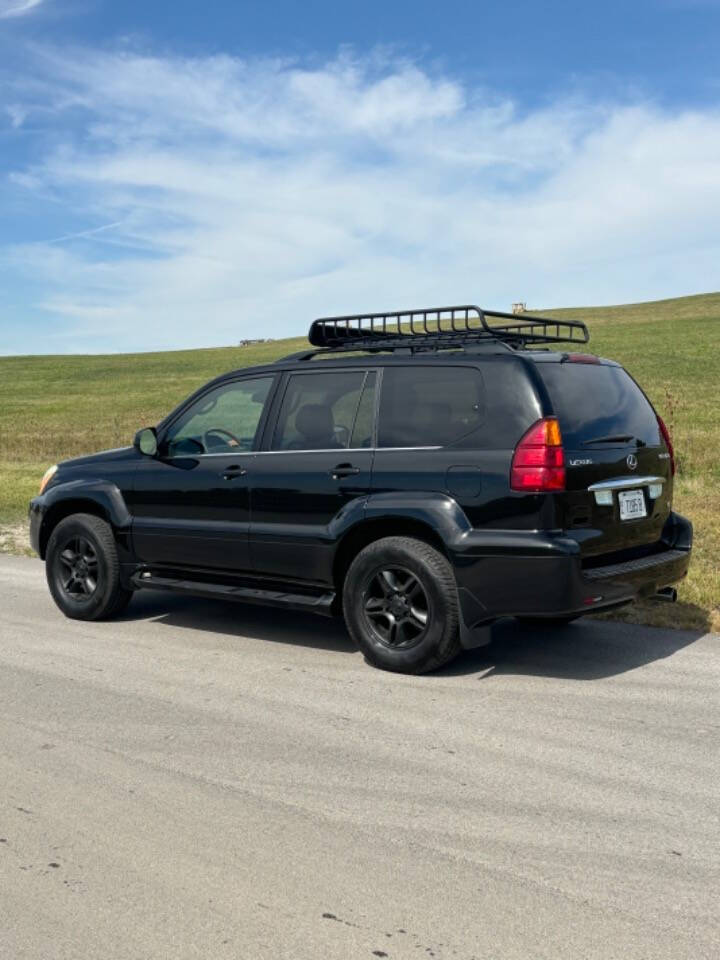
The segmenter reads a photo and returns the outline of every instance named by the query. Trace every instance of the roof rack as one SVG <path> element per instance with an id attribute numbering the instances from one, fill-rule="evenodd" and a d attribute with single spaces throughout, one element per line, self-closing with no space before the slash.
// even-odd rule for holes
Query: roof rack
<path id="1" fill-rule="evenodd" d="M 296 359 L 306 359 L 323 352 L 418 350 L 454 349 L 487 341 L 499 341 L 515 349 L 528 345 L 570 342 L 588 343 L 589 331 L 583 322 L 513 314 L 483 309 L 474 305 L 456 306 L 321 318 L 312 323 L 308 337 L 311 344 L 319 349 L 298 354 Z M 500 319 L 505 322 L 489 324 L 487 317 Z"/>

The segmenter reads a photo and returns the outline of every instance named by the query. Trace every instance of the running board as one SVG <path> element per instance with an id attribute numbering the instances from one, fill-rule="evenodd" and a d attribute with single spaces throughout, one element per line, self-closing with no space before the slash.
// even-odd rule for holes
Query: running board
<path id="1" fill-rule="evenodd" d="M 135 589 L 151 589 L 247 603 L 258 603 L 331 616 L 335 593 L 331 592 L 313 595 L 299 594 L 274 590 L 268 590 L 225 584 L 218 584 L 150 575 L 146 572 L 138 572 L 132 576 L 131 581 Z"/>

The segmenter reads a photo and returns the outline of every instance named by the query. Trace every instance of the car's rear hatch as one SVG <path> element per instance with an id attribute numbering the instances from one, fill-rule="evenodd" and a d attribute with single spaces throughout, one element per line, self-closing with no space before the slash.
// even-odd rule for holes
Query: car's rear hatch
<path id="1" fill-rule="evenodd" d="M 556 495 L 561 527 L 579 541 L 586 562 L 591 563 L 590 558 L 625 550 L 650 549 L 659 542 L 664 524 L 670 512 L 672 497 L 672 476 L 670 455 L 661 433 L 657 415 L 641 389 L 624 369 L 611 361 L 565 355 L 549 354 L 542 358 L 536 355 L 537 368 L 548 392 L 553 412 L 560 422 L 566 467 L 566 493 Z"/>

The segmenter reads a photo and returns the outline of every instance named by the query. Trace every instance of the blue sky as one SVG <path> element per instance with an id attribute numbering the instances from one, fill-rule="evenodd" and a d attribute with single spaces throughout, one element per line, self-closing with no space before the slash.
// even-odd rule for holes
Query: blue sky
<path id="1" fill-rule="evenodd" d="M 115 351 L 229 344 L 247 336 L 299 334 L 316 314 L 472 301 L 503 308 L 516 298 L 537 306 L 613 303 L 720 289 L 720 0 L 628 0 L 621 2 L 338 2 L 111 2 L 107 0 L 0 0 L 0 353 Z"/>

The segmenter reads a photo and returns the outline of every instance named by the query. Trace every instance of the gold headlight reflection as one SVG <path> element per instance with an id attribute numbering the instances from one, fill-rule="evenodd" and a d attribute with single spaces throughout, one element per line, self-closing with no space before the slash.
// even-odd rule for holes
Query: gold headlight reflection
<path id="1" fill-rule="evenodd" d="M 39 493 L 42 494 L 46 488 L 48 484 L 58 469 L 57 465 L 53 465 L 46 471 L 42 479 L 40 486 Z"/>

